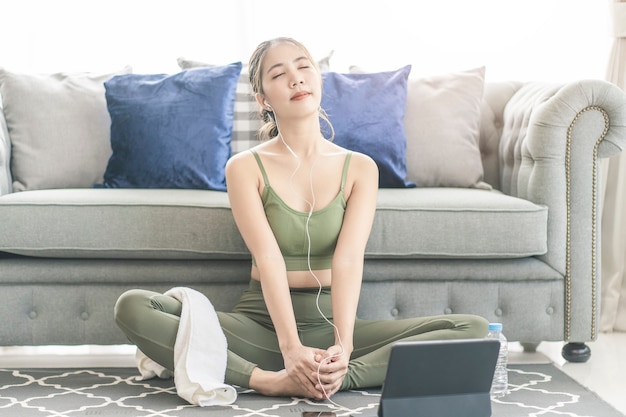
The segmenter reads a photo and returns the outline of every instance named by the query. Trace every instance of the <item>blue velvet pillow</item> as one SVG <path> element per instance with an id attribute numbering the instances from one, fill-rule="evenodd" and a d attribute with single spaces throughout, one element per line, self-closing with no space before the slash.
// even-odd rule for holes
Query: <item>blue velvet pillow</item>
<path id="1" fill-rule="evenodd" d="M 406 180 L 406 138 L 404 126 L 404 120 L 407 92 L 407 81 L 412 66 L 408 65 L 396 71 L 360 74 L 343 74 L 332 72 L 322 73 L 324 83 L 323 87 L 322 108 L 326 111 L 335 131 L 335 143 L 348 149 L 366 154 L 373 158 L 379 169 L 379 188 L 401 188 L 415 186 Z"/>
<path id="2" fill-rule="evenodd" d="M 105 172 L 103 186 L 109 188 L 174 188 L 226 190 L 224 167 L 231 154 L 230 142 L 232 134 L 235 91 L 242 64 L 238 62 L 229 65 L 206 68 L 189 69 L 173 75 L 161 74 L 142 75 L 134 74 L 115 76 L 105 83 L 105 94 L 109 113 L 111 117 L 111 141 L 112 153 Z"/>

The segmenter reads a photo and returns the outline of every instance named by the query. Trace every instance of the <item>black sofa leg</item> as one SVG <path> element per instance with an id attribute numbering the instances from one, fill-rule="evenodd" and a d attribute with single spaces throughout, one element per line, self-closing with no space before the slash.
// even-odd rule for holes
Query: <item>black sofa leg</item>
<path id="1" fill-rule="evenodd" d="M 591 350 L 585 343 L 579 342 L 569 342 L 563 346 L 561 353 L 563 358 L 570 362 L 575 362 L 580 363 L 587 362 L 591 355 Z"/>

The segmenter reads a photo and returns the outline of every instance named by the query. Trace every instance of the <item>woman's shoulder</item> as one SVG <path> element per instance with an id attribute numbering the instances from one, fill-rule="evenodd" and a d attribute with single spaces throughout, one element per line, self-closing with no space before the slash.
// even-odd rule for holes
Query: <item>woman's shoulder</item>
<path id="1" fill-rule="evenodd" d="M 350 161 L 350 166 L 359 172 L 370 172 L 374 171 L 378 172 L 378 168 L 376 163 L 373 158 L 366 154 L 361 152 L 356 151 L 346 150 L 346 152 L 351 154 Z"/>
<path id="2" fill-rule="evenodd" d="M 358 174 L 370 172 L 374 172 L 378 173 L 378 168 L 373 158 L 364 153 L 352 150 L 341 146 L 329 141 L 330 151 L 331 154 L 340 155 L 345 155 L 350 154 L 350 159 L 349 163 L 350 167 L 350 171 L 356 172 Z"/>
<path id="3" fill-rule="evenodd" d="M 226 164 L 226 167 L 237 165 L 241 165 L 242 163 L 246 163 L 246 161 L 254 157 L 250 149 L 245 151 L 242 151 L 235 154 L 231 156 L 228 160 Z"/>
<path id="4" fill-rule="evenodd" d="M 361 163 L 372 166 L 372 163 L 375 167 L 376 164 L 373 158 L 366 154 L 361 152 L 355 151 L 349 151 L 351 150 L 347 151 L 352 154 L 351 158 Z"/>
<path id="5" fill-rule="evenodd" d="M 256 164 L 254 156 L 251 150 L 246 150 L 233 155 L 229 158 L 225 166 L 225 174 L 227 178 L 246 176 L 255 171 L 251 167 Z"/>
<path id="6" fill-rule="evenodd" d="M 343 154 L 351 154 L 351 164 L 354 159 L 358 163 L 362 163 L 367 165 L 376 164 L 372 157 L 364 153 L 352 150 L 342 146 L 335 143 L 329 142 L 329 144 L 332 148 L 332 153 Z"/>
<path id="7" fill-rule="evenodd" d="M 378 177 L 379 173 L 377 164 L 372 157 L 364 153 L 348 149 L 335 144 L 333 144 L 337 153 L 344 155 L 350 154 L 350 157 L 348 171 L 348 176 L 352 178 L 355 182 L 366 181 L 366 182 L 373 181 L 378 182 Z"/>
<path id="8" fill-rule="evenodd" d="M 259 156 L 267 154 L 268 142 L 263 142 L 248 149 L 237 153 L 230 157 L 226 164 L 226 175 L 232 175 L 240 172 L 244 175 L 253 175 L 257 171 L 251 167 L 257 166 L 257 155 Z"/>
<path id="9" fill-rule="evenodd" d="M 266 142 L 263 142 L 252 147 L 248 149 L 237 153 L 232 155 L 227 162 L 227 164 L 240 164 L 244 161 L 252 161 L 254 158 L 254 153 L 262 153 L 263 149 L 266 145 Z"/>

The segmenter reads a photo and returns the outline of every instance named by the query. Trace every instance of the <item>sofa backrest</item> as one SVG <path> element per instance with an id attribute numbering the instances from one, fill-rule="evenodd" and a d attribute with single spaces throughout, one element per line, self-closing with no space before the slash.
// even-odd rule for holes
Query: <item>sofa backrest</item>
<path id="1" fill-rule="evenodd" d="M 484 181 L 496 189 L 501 189 L 500 176 L 499 146 L 503 128 L 503 116 L 506 105 L 511 98 L 519 89 L 524 83 L 509 81 L 507 82 L 487 82 L 485 86 L 481 109 L 480 137 L 479 144 L 484 170 Z"/>
<path id="2" fill-rule="evenodd" d="M 523 84 L 522 82 L 505 81 L 507 82 L 486 82 L 481 107 L 480 136 L 479 145 L 484 171 L 484 181 L 497 189 L 501 189 L 499 151 L 499 145 L 503 127 L 503 114 L 507 103 Z M 11 161 L 11 145 L 6 121 L 2 109 L 2 103 L 0 100 L 0 195 L 12 192 Z M 247 108 L 244 110 L 253 113 L 251 109 Z M 242 149 L 232 149 L 235 153 Z M 253 116 L 257 114 L 250 114 L 252 120 Z M 243 97 L 238 97 L 239 101 Z M 254 139 L 248 141 L 254 142 Z"/>
<path id="3" fill-rule="evenodd" d="M 11 192 L 12 182 L 10 168 L 10 157 L 11 145 L 9 139 L 7 126 L 2 106 L 1 97 L 0 100 L 0 196 Z"/>

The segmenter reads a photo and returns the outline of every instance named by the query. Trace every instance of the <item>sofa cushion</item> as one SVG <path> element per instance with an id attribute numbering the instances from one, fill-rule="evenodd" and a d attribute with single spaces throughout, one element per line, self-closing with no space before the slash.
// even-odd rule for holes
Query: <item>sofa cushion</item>
<path id="1" fill-rule="evenodd" d="M 226 190 L 224 166 L 231 154 L 230 146 L 236 85 L 243 64 L 238 62 L 229 65 L 186 70 L 173 75 L 163 74 L 131 74 L 114 77 L 105 83 L 107 104 L 111 119 L 111 145 L 113 152 L 104 175 L 104 186 L 115 188 L 177 188 Z"/>
<path id="2" fill-rule="evenodd" d="M 543 254 L 547 252 L 547 226 L 548 208 L 525 200 L 493 191 L 469 188 L 417 188 L 403 190 L 379 189 L 377 212 L 366 251 L 369 258 L 516 258 Z"/>
<path id="3" fill-rule="evenodd" d="M 412 66 L 408 65 L 394 71 L 371 73 L 345 74 L 331 72 L 323 73 L 323 94 L 321 106 L 326 112 L 335 132 L 334 142 L 339 146 L 368 155 L 375 161 L 379 169 L 379 184 L 381 188 L 402 188 L 412 185 L 406 181 L 406 138 L 404 124 L 408 77 Z"/>
<path id="4" fill-rule="evenodd" d="M 202 190 L 99 189 L 72 189 L 31 191 L 0 196 L 0 251 L 31 256 L 73 258 L 164 259 L 249 259 L 249 254 L 232 218 L 227 193 Z M 494 191 L 447 188 L 417 188 L 413 189 L 379 189 L 378 208 L 365 255 L 369 258 L 397 259 L 416 258 L 516 258 L 546 253 L 547 208 Z"/>
<path id="5" fill-rule="evenodd" d="M 0 251 L 33 256 L 71 258 L 192 259 L 209 259 L 250 258 L 234 222 L 230 209 L 227 194 L 219 191 L 174 189 L 170 190 L 144 189 L 68 189 L 64 190 L 43 190 L 9 194 L 0 198 Z"/>
<path id="6" fill-rule="evenodd" d="M 35 74 L 17 73 L 0 68 L 0 92 L 3 98 L 3 105 L 12 147 L 11 161 L 14 191 L 18 191 L 49 188 L 88 187 L 101 180 L 111 153 L 110 140 L 110 118 L 106 107 L 103 82 L 117 74 L 124 74 L 131 71 L 130 66 L 116 72 L 108 73 L 71 73 Z"/>

